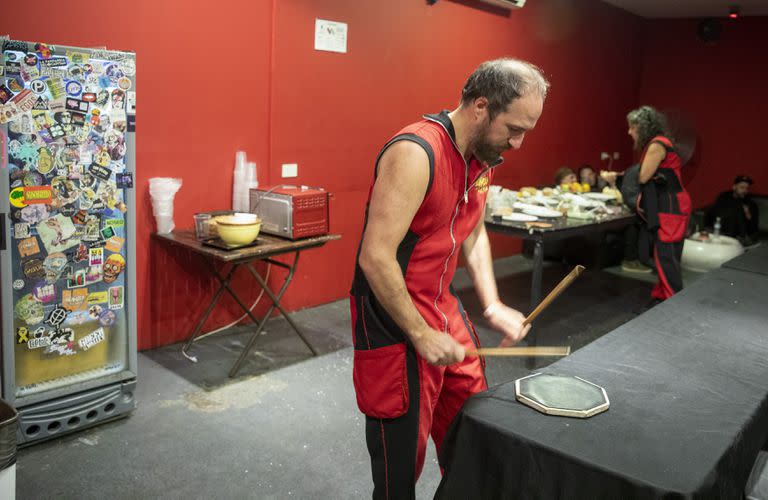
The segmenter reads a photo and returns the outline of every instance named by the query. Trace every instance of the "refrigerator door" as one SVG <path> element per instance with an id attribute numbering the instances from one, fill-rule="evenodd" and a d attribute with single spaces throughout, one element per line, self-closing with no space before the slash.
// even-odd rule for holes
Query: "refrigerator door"
<path id="1" fill-rule="evenodd" d="M 132 184 L 134 161 L 133 120 L 135 113 L 135 56 L 131 53 L 88 49 L 2 40 L 4 76 L 0 77 L 0 134 L 2 138 L 2 198 L 1 211 L 5 216 L 5 244 L 0 261 L 3 320 L 3 394 L 18 407 L 134 378 L 136 362 L 134 251 L 135 217 Z"/>

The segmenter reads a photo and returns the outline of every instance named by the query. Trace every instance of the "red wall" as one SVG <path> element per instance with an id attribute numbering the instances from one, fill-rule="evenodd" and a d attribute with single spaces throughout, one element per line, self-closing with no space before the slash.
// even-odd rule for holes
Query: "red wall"
<path id="1" fill-rule="evenodd" d="M 138 278 L 139 348 L 144 349 L 178 341 L 186 337 L 216 286 L 195 255 L 165 246 L 149 238 L 154 228 L 146 180 L 154 176 L 182 177 L 184 183 L 175 201 L 177 227 L 189 228 L 195 212 L 230 207 L 234 151 L 243 150 L 258 163 L 261 184 L 279 183 L 281 163 L 299 163 L 299 177 L 289 182 L 324 186 L 333 193 L 331 230 L 344 238 L 303 255 L 294 282 L 283 302 L 291 310 L 345 297 L 351 279 L 355 252 L 362 225 L 364 203 L 377 150 L 393 133 L 422 114 L 456 106 L 465 77 L 483 60 L 503 56 L 523 57 L 541 66 L 553 85 L 542 118 L 520 151 L 510 153 L 497 181 L 508 186 L 549 183 L 557 166 L 590 162 L 599 166 L 599 151 L 629 152 L 623 114 L 637 102 L 641 24 L 637 18 L 596 0 L 538 0 L 511 14 L 464 0 L 443 0 L 431 7 L 421 0 L 358 1 L 338 0 L 229 0 L 215 9 L 190 10 L 190 2 L 139 0 L 111 5 L 108 18 L 102 4 L 93 1 L 39 2 L 30 7 L 16 6 L 13 16 L 0 17 L 0 31 L 18 39 L 136 51 L 138 116 L 137 128 Z M 349 22 L 349 50 L 346 55 L 313 51 L 314 18 Z M 219 326 L 240 314 L 229 298 L 205 328 Z M 494 237 L 494 256 L 508 255 L 519 250 L 519 242 Z M 245 278 L 234 283 L 248 301 L 257 295 L 255 287 Z M 284 276 L 276 270 L 273 280 Z"/>
<path id="2" fill-rule="evenodd" d="M 768 47 L 768 17 L 748 17 L 733 21 L 723 20 L 720 41 L 706 44 L 696 36 L 698 20 L 670 20 L 649 22 L 647 26 L 640 91 L 640 101 L 664 109 L 678 109 L 693 121 L 697 134 L 697 150 L 692 161 L 683 171 L 696 208 L 710 204 L 719 192 L 730 189 L 734 176 L 746 173 L 755 179 L 754 192 L 768 193 L 768 158 L 765 154 L 765 131 L 768 103 L 765 94 L 768 87 L 768 65 L 764 63 Z"/>

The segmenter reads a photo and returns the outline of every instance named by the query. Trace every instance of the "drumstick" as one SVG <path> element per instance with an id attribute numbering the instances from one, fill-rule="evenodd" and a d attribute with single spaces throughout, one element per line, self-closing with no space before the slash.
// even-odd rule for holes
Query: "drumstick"
<path id="1" fill-rule="evenodd" d="M 570 354 L 570 346 L 565 346 L 561 347 L 557 346 L 551 346 L 541 347 L 534 346 L 530 347 L 519 347 L 497 348 L 483 348 L 465 351 L 467 356 L 566 356 Z"/>
<path id="2" fill-rule="evenodd" d="M 584 271 L 585 267 L 581 265 L 577 265 L 545 298 L 526 318 L 523 323 L 523 326 L 530 324 L 538 315 Z"/>

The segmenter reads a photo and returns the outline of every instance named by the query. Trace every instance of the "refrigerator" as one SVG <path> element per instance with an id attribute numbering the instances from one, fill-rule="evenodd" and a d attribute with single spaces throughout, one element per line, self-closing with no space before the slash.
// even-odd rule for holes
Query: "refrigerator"
<path id="1" fill-rule="evenodd" d="M 19 410 L 18 443 L 29 444 L 125 416 L 135 409 L 136 365 L 135 194 L 132 186 L 135 169 L 135 121 L 136 69 L 134 53 L 0 38 L 3 59 L 0 66 L 0 307 L 2 311 L 2 398 Z"/>

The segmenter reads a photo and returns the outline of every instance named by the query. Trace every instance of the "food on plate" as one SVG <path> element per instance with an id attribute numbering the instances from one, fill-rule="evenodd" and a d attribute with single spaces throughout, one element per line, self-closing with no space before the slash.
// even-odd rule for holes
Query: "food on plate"
<path id="1" fill-rule="evenodd" d="M 542 189 L 542 195 L 548 197 L 552 196 L 556 193 L 554 189 L 549 187 L 546 187 Z"/>
<path id="2" fill-rule="evenodd" d="M 511 207 L 498 207 L 496 208 L 495 208 L 491 215 L 494 216 L 502 216 L 509 215 L 513 213 L 513 208 Z"/>
<path id="3" fill-rule="evenodd" d="M 619 203 L 623 203 L 623 198 L 621 193 L 618 189 L 609 187 L 610 186 L 607 186 L 603 188 L 602 193 L 605 194 L 614 196 L 615 200 Z"/>

